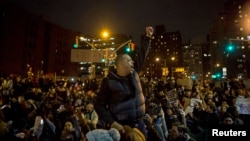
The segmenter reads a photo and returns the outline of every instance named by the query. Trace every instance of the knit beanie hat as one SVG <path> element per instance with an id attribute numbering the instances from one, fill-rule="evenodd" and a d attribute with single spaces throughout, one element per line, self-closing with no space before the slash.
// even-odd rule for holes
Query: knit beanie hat
<path id="1" fill-rule="evenodd" d="M 136 128 L 131 128 L 130 126 L 126 125 L 124 126 L 125 134 L 125 140 L 128 141 L 146 141 L 146 139 L 142 132 L 138 129 Z"/>
<path id="2" fill-rule="evenodd" d="M 109 130 L 101 129 L 97 129 L 90 131 L 86 134 L 86 137 L 88 141 L 120 141 L 121 137 L 119 132 L 118 130 L 114 128 L 110 128 Z"/>

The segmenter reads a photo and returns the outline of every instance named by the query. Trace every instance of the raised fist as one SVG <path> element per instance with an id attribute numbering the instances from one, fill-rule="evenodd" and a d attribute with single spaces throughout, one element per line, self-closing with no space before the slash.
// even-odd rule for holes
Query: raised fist
<path id="1" fill-rule="evenodd" d="M 153 27 L 149 26 L 147 27 L 146 28 L 146 36 L 151 37 L 153 35 L 153 31 L 154 31 Z"/>

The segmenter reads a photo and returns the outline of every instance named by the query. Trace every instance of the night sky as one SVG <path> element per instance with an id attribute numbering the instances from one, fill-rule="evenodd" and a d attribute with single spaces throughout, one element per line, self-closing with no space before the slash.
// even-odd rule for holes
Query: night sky
<path id="1" fill-rule="evenodd" d="M 133 36 L 137 44 L 140 36 L 145 31 L 145 27 L 149 25 L 153 26 L 158 25 L 166 25 L 166 32 L 180 31 L 182 35 L 183 41 L 187 41 L 189 38 L 193 38 L 207 33 L 212 25 L 212 22 L 219 13 L 224 11 L 224 2 L 227 0 L 8 0 L 28 9 L 33 13 L 37 15 L 46 15 L 50 21 L 68 29 L 78 32 L 78 31 L 85 35 L 87 34 L 92 35 L 96 35 L 105 29 L 112 33 L 121 33 Z"/>

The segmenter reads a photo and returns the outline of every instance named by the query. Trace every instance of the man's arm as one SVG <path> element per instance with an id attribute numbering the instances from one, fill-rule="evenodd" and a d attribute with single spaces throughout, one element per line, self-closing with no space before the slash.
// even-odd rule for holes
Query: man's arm
<path id="1" fill-rule="evenodd" d="M 146 35 L 142 37 L 141 46 L 138 51 L 138 53 L 135 59 L 134 58 L 135 64 L 134 62 L 135 66 L 135 70 L 139 73 L 140 72 L 142 68 L 145 63 L 146 58 L 149 52 L 150 46 L 151 41 L 150 41 L 153 34 L 153 28 L 149 26 L 147 27 L 146 28 Z"/>

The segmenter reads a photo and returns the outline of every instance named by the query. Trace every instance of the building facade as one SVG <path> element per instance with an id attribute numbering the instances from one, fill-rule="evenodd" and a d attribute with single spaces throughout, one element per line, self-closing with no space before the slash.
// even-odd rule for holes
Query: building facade
<path id="1" fill-rule="evenodd" d="M 147 77 L 152 78 L 173 77 L 177 77 L 178 73 L 175 72 L 175 68 L 184 67 L 183 61 L 182 46 L 182 42 L 181 35 L 179 31 L 170 32 L 166 32 L 165 26 L 163 25 L 156 25 L 155 28 L 155 33 L 151 41 L 151 45 L 149 55 L 146 62 L 148 62 L 145 66 L 146 70 L 144 73 Z"/>
<path id="2" fill-rule="evenodd" d="M 7 2 L 6 3 L 2 2 L 1 5 L 1 20 L 0 29 L 1 33 L 0 46 L 0 72 L 4 74 L 8 74 L 12 73 L 25 75 L 28 71 L 32 71 L 33 75 L 49 74 L 62 75 L 72 75 L 76 73 L 75 68 L 76 64 L 70 62 L 70 50 L 75 40 L 76 32 L 69 30 L 64 28 L 59 25 L 54 24 L 48 21 L 45 17 L 41 16 L 36 16 L 21 8 L 14 6 Z"/>
<path id="3" fill-rule="evenodd" d="M 211 66 L 213 75 L 220 73 L 222 77 L 229 78 L 240 78 L 245 79 L 249 78 L 250 74 L 249 70 L 250 70 L 249 62 L 250 48 L 250 42 L 249 38 L 250 32 L 250 17 L 249 13 L 250 9 L 249 6 L 250 2 L 247 0 L 228 0 L 225 4 L 225 8 L 224 12 L 220 13 L 217 19 L 215 19 L 213 26 L 210 31 L 210 35 L 211 55 L 212 53 L 211 60 Z"/>

